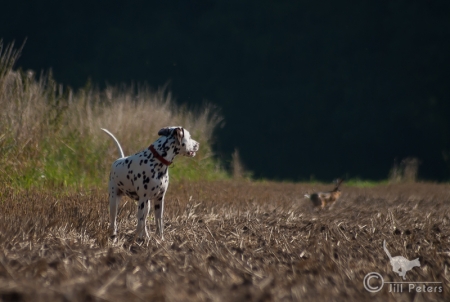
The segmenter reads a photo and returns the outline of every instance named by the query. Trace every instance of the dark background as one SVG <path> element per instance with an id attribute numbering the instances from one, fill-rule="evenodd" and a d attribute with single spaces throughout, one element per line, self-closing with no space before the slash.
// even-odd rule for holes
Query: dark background
<path id="1" fill-rule="evenodd" d="M 419 178 L 430 180 L 449 180 L 450 174 L 450 122 L 450 1 L 379 0 L 375 1 L 289 1 L 239 0 L 215 1 L 211 0 L 143 1 L 64 1 L 60 0 L 30 1 L 19 0 L 3 5 L 0 11 L 0 36 L 6 44 L 15 40 L 18 47 L 27 36 L 27 41 L 17 67 L 38 71 L 52 69 L 57 81 L 74 88 L 83 87 L 89 78 L 100 87 L 122 83 L 145 82 L 155 88 L 167 84 L 179 102 L 198 107 L 206 100 L 219 106 L 227 124 L 216 132 L 216 153 L 228 162 L 234 148 L 238 148 L 245 166 L 259 177 L 275 179 L 306 180 L 313 176 L 317 179 L 328 180 L 343 175 L 368 179 L 385 179 L 395 159 L 415 156 L 421 160 Z"/>

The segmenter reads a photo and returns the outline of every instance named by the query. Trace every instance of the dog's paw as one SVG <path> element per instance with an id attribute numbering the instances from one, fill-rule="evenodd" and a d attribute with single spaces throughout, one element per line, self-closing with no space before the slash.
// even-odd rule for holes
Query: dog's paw
<path id="1" fill-rule="evenodd" d="M 112 241 L 113 243 L 117 242 L 118 238 L 117 235 L 112 235 L 109 237 L 110 241 Z"/>

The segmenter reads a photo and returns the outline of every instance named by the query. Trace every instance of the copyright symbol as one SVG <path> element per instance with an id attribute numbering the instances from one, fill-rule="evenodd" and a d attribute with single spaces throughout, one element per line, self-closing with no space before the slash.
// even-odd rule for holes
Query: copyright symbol
<path id="1" fill-rule="evenodd" d="M 367 291 L 372 292 L 377 292 L 381 290 L 384 284 L 384 281 L 382 276 L 378 273 L 374 272 L 370 272 L 365 276 L 363 281 L 364 287 Z M 370 283 L 371 279 L 373 279 L 373 278 L 381 280 L 381 285 L 372 286 Z"/>

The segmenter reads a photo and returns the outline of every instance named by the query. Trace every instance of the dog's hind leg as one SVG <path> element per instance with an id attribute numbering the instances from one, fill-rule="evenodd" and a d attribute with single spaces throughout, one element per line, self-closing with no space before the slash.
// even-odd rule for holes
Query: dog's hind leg
<path id="1" fill-rule="evenodd" d="M 145 233 L 146 238 L 149 238 L 146 221 L 149 213 L 149 208 L 150 202 L 151 201 L 146 198 L 140 198 L 138 202 L 138 206 L 137 217 L 138 222 L 136 231 L 136 235 L 137 235 L 139 239 L 143 239 Z"/>
<path id="2" fill-rule="evenodd" d="M 110 222 L 111 238 L 114 240 L 117 234 L 117 217 L 118 207 L 120 203 L 121 197 L 120 191 L 119 191 L 114 182 L 114 181 L 110 180 L 109 185 L 109 194 L 110 216 Z"/>

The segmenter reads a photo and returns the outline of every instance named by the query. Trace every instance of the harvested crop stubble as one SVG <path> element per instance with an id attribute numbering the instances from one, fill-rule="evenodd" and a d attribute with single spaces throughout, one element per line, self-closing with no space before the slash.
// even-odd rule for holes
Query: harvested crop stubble
<path id="1" fill-rule="evenodd" d="M 84 301 L 95 300 L 118 301 L 147 301 L 151 299 L 173 301 L 237 301 L 346 300 L 362 301 L 370 298 L 381 301 L 436 300 L 450 300 L 448 267 L 450 262 L 449 223 L 450 186 L 433 184 L 383 185 L 371 188 L 342 187 L 342 197 L 333 208 L 317 211 L 311 209 L 310 201 L 301 197 L 307 192 L 325 190 L 327 185 L 239 182 L 224 181 L 220 182 L 174 182 L 167 193 L 165 211 L 166 236 L 162 243 L 155 234 L 154 219 L 150 216 L 151 240 L 140 245 L 131 241 L 136 225 L 134 201 L 124 198 L 118 219 L 120 236 L 116 244 L 107 240 L 109 221 L 106 188 L 80 192 L 22 191 L 0 188 L 0 299 L 21 301 Z M 389 293 L 388 287 L 372 295 L 363 288 L 363 277 L 370 272 L 379 272 L 386 281 L 403 281 L 393 270 L 383 249 L 383 239 L 386 241 L 393 256 L 401 255 L 409 259 L 420 258 L 421 267 L 413 269 L 406 274 L 407 281 L 443 281 L 443 293 Z"/>

